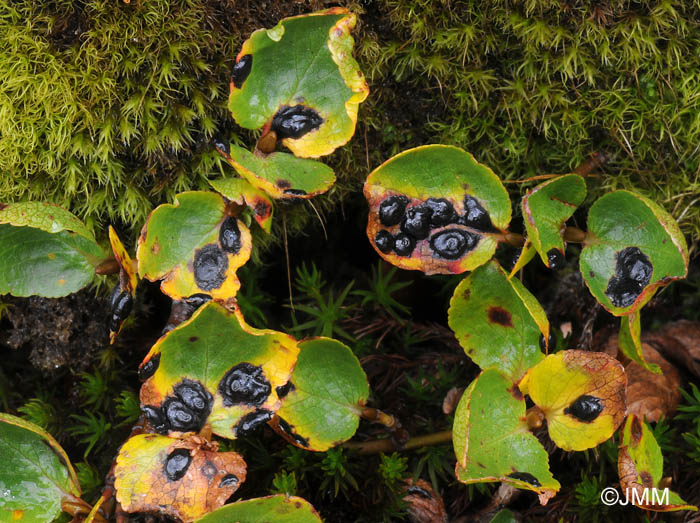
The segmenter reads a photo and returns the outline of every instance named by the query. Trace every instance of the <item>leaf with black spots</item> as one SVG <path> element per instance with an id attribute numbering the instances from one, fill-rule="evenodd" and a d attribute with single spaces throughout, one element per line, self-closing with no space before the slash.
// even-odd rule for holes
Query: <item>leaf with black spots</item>
<path id="1" fill-rule="evenodd" d="M 269 234 L 271 230 L 273 211 L 273 205 L 271 200 L 267 194 L 243 178 L 228 177 L 208 181 L 215 190 L 228 199 L 240 205 L 245 205 L 249 208 L 252 215 L 258 224 L 265 232 Z M 230 155 L 228 155 L 226 160 L 230 160 Z"/>
<path id="2" fill-rule="evenodd" d="M 233 522 L 248 523 L 321 523 L 322 519 L 310 503 L 299 497 L 282 494 L 239 501 L 229 504 L 198 520 L 197 523 L 229 523 Z"/>

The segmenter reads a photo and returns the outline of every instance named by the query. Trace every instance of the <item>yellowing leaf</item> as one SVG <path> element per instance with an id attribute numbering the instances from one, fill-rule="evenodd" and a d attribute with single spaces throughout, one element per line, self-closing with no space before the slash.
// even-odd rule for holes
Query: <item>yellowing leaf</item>
<path id="1" fill-rule="evenodd" d="M 604 353 L 568 350 L 549 355 L 528 371 L 519 384 L 520 390 L 529 396 L 544 414 L 547 420 L 549 434 L 553 442 L 566 451 L 581 450 L 593 447 L 610 438 L 625 417 L 626 377 L 622 366 L 618 361 Z"/>
<path id="2" fill-rule="evenodd" d="M 296 496 L 281 495 L 277 495 L 238 501 L 225 506 L 197 521 L 198 523 L 321 523 L 321 518 L 309 502 Z"/>
<path id="3" fill-rule="evenodd" d="M 251 211 L 254 218 L 258 224 L 265 232 L 269 234 L 271 230 L 273 211 L 273 206 L 272 202 L 266 193 L 259 189 L 243 178 L 228 177 L 209 181 L 210 185 L 218 192 L 230 200 L 240 205 L 246 205 Z M 230 155 L 226 154 L 227 160 L 231 161 Z"/>
<path id="4" fill-rule="evenodd" d="M 120 277 L 119 282 L 113 291 L 112 298 L 110 302 L 110 345 L 114 342 L 131 310 L 136 288 L 138 284 L 138 277 L 136 273 L 136 264 L 132 260 L 113 227 L 109 225 L 109 237 L 115 258 L 120 266 Z"/>

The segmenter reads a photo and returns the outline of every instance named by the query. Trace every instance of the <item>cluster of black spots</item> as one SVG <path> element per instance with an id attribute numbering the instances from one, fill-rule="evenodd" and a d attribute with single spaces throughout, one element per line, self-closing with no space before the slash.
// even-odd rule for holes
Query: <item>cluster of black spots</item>
<path id="1" fill-rule="evenodd" d="M 307 439 L 294 432 L 292 426 L 290 426 L 288 422 L 282 418 L 278 416 L 278 424 L 280 428 L 284 433 L 288 435 L 299 445 L 305 448 L 309 448 L 309 443 Z"/>
<path id="2" fill-rule="evenodd" d="M 401 195 L 392 195 L 383 200 L 379 205 L 378 214 L 381 225 L 391 227 L 400 224 L 400 233 L 395 236 L 383 229 L 378 231 L 373 241 L 380 252 L 387 254 L 393 251 L 400 256 L 410 256 L 416 247 L 416 242 L 428 238 L 432 230 L 452 224 L 460 224 L 481 232 L 495 232 L 494 228 L 487 212 L 476 199 L 468 195 L 464 197 L 465 215 L 461 216 L 456 212 L 454 206 L 445 198 L 429 198 L 421 205 L 408 207 L 409 199 Z M 478 233 L 455 228 L 441 231 L 430 237 L 430 245 L 435 257 L 450 260 L 456 260 L 475 247 L 482 237 Z"/>
<path id="3" fill-rule="evenodd" d="M 226 474 L 222 479 L 217 488 L 235 487 L 239 483 L 239 479 L 236 475 L 232 474 Z"/>
<path id="4" fill-rule="evenodd" d="M 114 289 L 111 296 L 110 301 L 109 329 L 113 332 L 117 332 L 122 322 L 127 318 L 131 311 L 133 306 L 133 296 L 127 291 L 122 291 L 120 284 L 117 284 Z"/>
<path id="5" fill-rule="evenodd" d="M 173 451 L 167 456 L 164 467 L 164 472 L 169 481 L 178 481 L 185 475 L 192 461 L 192 457 L 188 449 L 181 448 Z"/>
<path id="6" fill-rule="evenodd" d="M 603 403 L 600 398 L 588 395 L 582 395 L 563 411 L 564 413 L 572 416 L 583 422 L 592 422 L 600 415 L 604 408 Z"/>
<path id="7" fill-rule="evenodd" d="M 290 381 L 287 382 L 287 383 L 281 386 L 276 387 L 276 391 L 278 398 L 282 399 L 283 398 L 287 396 L 289 392 L 291 392 L 295 390 L 295 388 L 294 384 Z"/>
<path id="8" fill-rule="evenodd" d="M 184 379 L 174 387 L 173 394 L 164 400 L 160 409 L 152 406 L 143 406 L 143 411 L 157 432 L 166 433 L 171 430 L 183 432 L 198 431 L 202 428 L 211 411 L 213 400 L 212 396 L 201 383 L 188 379 Z"/>
<path id="9" fill-rule="evenodd" d="M 558 270 L 564 267 L 566 263 L 565 255 L 560 250 L 556 248 L 551 248 L 547 253 L 548 264 L 550 268 L 554 270 Z"/>
<path id="10" fill-rule="evenodd" d="M 266 378 L 261 367 L 245 362 L 235 366 L 226 373 L 219 383 L 218 391 L 223 398 L 223 402 L 225 406 L 231 406 L 243 404 L 257 406 L 262 405 L 271 393 L 271 386 L 269 382 Z"/>
<path id="11" fill-rule="evenodd" d="M 275 132 L 279 138 L 288 138 L 297 139 L 308 133 L 318 128 L 324 121 L 317 111 L 309 107 L 302 105 L 297 105 L 293 106 L 282 106 L 272 119 L 271 130 Z"/>
<path id="12" fill-rule="evenodd" d="M 158 353 L 153 356 L 139 368 L 138 373 L 138 377 L 141 382 L 145 381 L 155 374 L 160 362 L 161 355 L 162 354 Z"/>
<path id="13" fill-rule="evenodd" d="M 551 352 L 556 348 L 556 338 L 552 330 L 550 328 L 550 332 L 548 338 L 548 342 L 546 345 L 544 335 L 540 333 L 539 341 L 539 345 L 542 351 L 547 352 L 547 346 Z"/>
<path id="14" fill-rule="evenodd" d="M 252 68 L 253 59 L 252 55 L 248 54 L 241 57 L 234 66 L 231 74 L 231 78 L 236 88 L 240 88 L 245 80 L 246 80 Z"/>
<path id="15" fill-rule="evenodd" d="M 220 228 L 219 235 L 219 241 L 222 251 L 236 255 L 242 247 L 242 242 L 240 230 L 238 224 L 238 220 L 234 217 L 227 217 L 223 222 Z"/>
<path id="16" fill-rule="evenodd" d="M 526 472 L 516 472 L 511 473 L 506 476 L 518 480 L 523 481 L 537 487 L 541 486 L 541 484 L 537 478 L 531 474 Z"/>
<path id="17" fill-rule="evenodd" d="M 615 275 L 609 281 L 605 293 L 611 301 L 615 307 L 626 307 L 632 305 L 645 288 L 649 283 L 652 277 L 653 267 L 648 257 L 638 247 L 629 247 L 617 252 L 616 269 Z"/>
<path id="18" fill-rule="evenodd" d="M 218 288 L 222 285 L 226 278 L 226 272 L 228 268 L 228 258 L 216 244 L 209 244 L 196 251 L 193 265 L 195 282 L 200 289 L 208 291 Z"/>
<path id="19" fill-rule="evenodd" d="M 481 236 L 461 229 L 446 229 L 432 236 L 430 240 L 430 245 L 435 254 L 439 257 L 450 260 L 455 260 L 460 258 L 464 253 L 473 249 L 481 238 Z"/>
<path id="20" fill-rule="evenodd" d="M 265 423 L 272 419 L 273 414 L 271 411 L 264 409 L 257 409 L 241 418 L 233 430 L 235 436 L 238 437 L 250 435 L 256 429 Z"/>

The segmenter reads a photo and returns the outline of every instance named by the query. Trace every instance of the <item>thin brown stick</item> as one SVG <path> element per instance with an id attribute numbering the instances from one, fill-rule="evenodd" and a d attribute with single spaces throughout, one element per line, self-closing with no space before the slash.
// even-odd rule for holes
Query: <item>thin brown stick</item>
<path id="1" fill-rule="evenodd" d="M 410 438 L 402 447 L 397 447 L 391 438 L 372 440 L 364 442 L 348 442 L 343 444 L 343 447 L 357 451 L 361 455 L 365 455 L 407 450 L 428 446 L 443 444 L 452 440 L 452 431 L 448 430 L 431 434 Z"/>
<path id="2" fill-rule="evenodd" d="M 295 311 L 293 301 L 292 285 L 291 278 L 291 271 L 289 254 L 287 234 L 286 221 L 286 210 L 283 206 L 281 209 L 283 230 L 283 238 L 285 255 L 289 297 L 290 307 L 293 314 Z"/>

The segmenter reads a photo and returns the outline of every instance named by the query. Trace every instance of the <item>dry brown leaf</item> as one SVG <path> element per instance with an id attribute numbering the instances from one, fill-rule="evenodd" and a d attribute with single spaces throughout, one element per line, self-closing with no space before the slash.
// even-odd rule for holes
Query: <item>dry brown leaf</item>
<path id="1" fill-rule="evenodd" d="M 689 372 L 700 378 L 700 322 L 694 322 L 687 320 L 680 320 L 675 322 L 667 324 L 657 332 L 645 334 L 642 339 L 653 344 L 667 355 L 678 362 L 682 362 Z"/>
<path id="2" fill-rule="evenodd" d="M 465 390 L 465 387 L 452 387 L 447 393 L 443 401 L 442 410 L 445 415 L 451 414 L 456 408 Z"/>
<path id="3" fill-rule="evenodd" d="M 408 510 L 409 520 L 413 523 L 447 523 L 447 516 L 444 504 L 441 496 L 434 491 L 429 483 L 421 479 L 414 482 L 411 478 L 405 481 L 406 485 L 406 494 L 403 499 L 408 505 Z"/>

